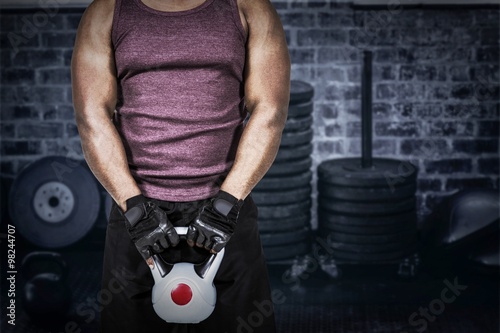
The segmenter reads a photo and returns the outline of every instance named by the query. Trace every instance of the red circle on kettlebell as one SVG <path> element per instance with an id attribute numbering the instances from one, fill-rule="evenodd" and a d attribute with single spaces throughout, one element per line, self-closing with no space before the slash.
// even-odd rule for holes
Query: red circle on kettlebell
<path id="1" fill-rule="evenodd" d="M 181 306 L 188 304 L 191 301 L 192 297 L 192 290 L 187 284 L 181 283 L 171 290 L 171 297 L 174 303 Z"/>

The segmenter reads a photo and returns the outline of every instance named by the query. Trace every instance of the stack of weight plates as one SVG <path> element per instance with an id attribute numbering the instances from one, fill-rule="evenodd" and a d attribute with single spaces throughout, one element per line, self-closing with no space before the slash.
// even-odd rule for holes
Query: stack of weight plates
<path id="1" fill-rule="evenodd" d="M 318 167 L 318 228 L 321 236 L 328 240 L 329 245 L 332 249 L 332 256 L 341 261 L 357 263 L 386 262 L 401 259 L 415 252 L 417 238 L 416 215 L 416 200 L 415 196 L 417 168 L 410 163 L 390 159 L 374 158 L 372 168 L 361 168 L 361 158 L 346 158 L 322 162 Z"/>
<path id="2" fill-rule="evenodd" d="M 254 189 L 252 196 L 259 209 L 259 226 L 262 243 L 267 260 L 282 260 L 306 253 L 309 249 L 311 194 L 311 184 L 312 174 L 310 169 L 312 165 L 311 155 L 313 148 L 312 143 L 313 133 L 311 126 L 313 121 L 312 117 L 314 88 L 310 85 L 300 81 L 291 81 L 291 92 L 287 123 L 284 130 L 279 151 L 273 165 L 265 176 Z"/>

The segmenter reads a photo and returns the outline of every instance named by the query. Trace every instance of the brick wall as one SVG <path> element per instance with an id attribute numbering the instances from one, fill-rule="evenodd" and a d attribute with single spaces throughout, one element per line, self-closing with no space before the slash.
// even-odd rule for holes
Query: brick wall
<path id="1" fill-rule="evenodd" d="M 1 123 L 1 171 L 3 175 L 14 175 L 27 164 L 44 155 L 81 156 L 80 142 L 74 119 L 71 95 L 70 63 L 76 30 L 81 17 L 82 9 L 75 13 L 60 10 L 54 13 L 41 9 L 19 11 L 3 11 L 0 17 L 0 45 L 1 77 L 0 81 Z"/>
<path id="2" fill-rule="evenodd" d="M 462 188 L 474 186 L 499 188 L 499 9 L 488 8 L 427 7 L 423 8 L 398 7 L 358 8 L 325 1 L 274 2 L 285 28 L 292 61 L 292 78 L 309 82 L 315 87 L 314 168 L 324 159 L 360 155 L 360 113 L 361 51 L 368 49 L 374 52 L 373 102 L 374 122 L 374 155 L 412 161 L 420 167 L 418 184 L 419 214 L 426 215 L 442 196 Z M 26 164 L 44 155 L 82 156 L 79 139 L 73 116 L 69 68 L 75 33 L 82 10 L 61 10 L 49 12 L 42 9 L 26 11 L 3 11 L 0 16 L 1 104 L 1 171 L 3 175 L 14 175 Z"/>

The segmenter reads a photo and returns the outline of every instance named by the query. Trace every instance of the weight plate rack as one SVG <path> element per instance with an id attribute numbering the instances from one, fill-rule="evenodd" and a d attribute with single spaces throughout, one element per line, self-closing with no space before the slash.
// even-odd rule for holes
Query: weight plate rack
<path id="1" fill-rule="evenodd" d="M 335 278 L 340 276 L 340 269 L 336 264 L 382 264 L 399 263 L 398 275 L 405 277 L 409 277 L 415 274 L 417 241 L 416 194 L 417 167 L 407 161 L 385 158 L 372 158 L 372 51 L 363 51 L 363 59 L 361 128 L 362 126 L 362 156 L 358 158 L 346 158 L 327 160 L 320 163 L 317 169 L 318 179 L 318 236 L 323 239 L 331 250 L 331 256 L 324 259 L 323 270 Z"/>
<path id="2" fill-rule="evenodd" d="M 268 261 L 277 261 L 291 259 L 299 255 L 303 255 L 310 251 L 310 241 L 311 235 L 310 224 L 312 165 L 311 154 L 313 150 L 312 140 L 313 136 L 312 123 L 314 88 L 307 82 L 292 80 L 291 85 L 288 115 L 278 153 L 273 164 L 267 173 L 254 189 L 252 196 L 259 210 L 259 216 L 258 220 L 261 239 L 265 256 Z"/>

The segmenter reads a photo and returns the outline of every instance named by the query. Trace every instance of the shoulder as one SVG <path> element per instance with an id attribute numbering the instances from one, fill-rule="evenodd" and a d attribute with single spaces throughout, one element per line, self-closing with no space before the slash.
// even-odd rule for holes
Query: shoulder
<path id="1" fill-rule="evenodd" d="M 120 0 L 94 0 L 86 9 L 84 13 L 80 24 L 81 28 L 85 28 L 89 30 L 105 32 L 103 31 L 111 31 L 111 28 L 113 20 L 113 16 L 116 2 Z"/>
<path id="2" fill-rule="evenodd" d="M 111 47 L 111 36 L 115 4 L 115 0 L 94 0 L 85 10 L 80 21 L 75 41 L 74 53 L 79 54 L 89 54 L 89 52 L 95 52 L 100 53 L 105 52 L 108 54 Z"/>
<path id="3" fill-rule="evenodd" d="M 270 0 L 237 0 L 238 6 L 245 17 L 249 23 L 252 21 L 258 21 L 262 16 L 269 17 L 269 15 L 274 16 L 276 13 L 276 11 Z"/>
<path id="4" fill-rule="evenodd" d="M 118 0 L 93 0 L 89 6 L 88 6 L 86 11 L 88 11 L 96 15 L 98 15 L 102 17 L 108 16 L 113 14 L 114 9 L 115 5 Z"/>

